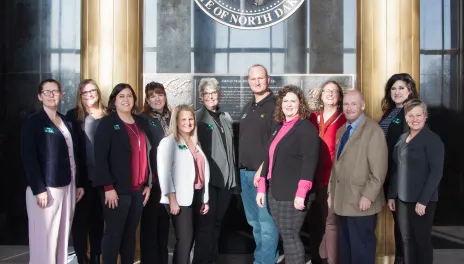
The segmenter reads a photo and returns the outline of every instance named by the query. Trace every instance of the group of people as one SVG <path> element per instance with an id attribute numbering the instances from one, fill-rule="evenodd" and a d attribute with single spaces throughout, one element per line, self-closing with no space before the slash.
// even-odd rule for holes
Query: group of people
<path id="1" fill-rule="evenodd" d="M 305 264 L 305 249 L 299 234 L 306 217 L 310 216 L 310 252 L 313 263 L 374 263 L 376 246 L 375 232 L 377 216 L 387 201 L 395 220 L 396 264 L 432 263 L 431 231 L 439 183 L 442 176 L 444 153 L 443 142 L 426 126 L 427 108 L 418 98 L 414 80 L 407 74 L 395 74 L 387 81 L 382 107 L 384 114 L 379 124 L 363 114 L 365 103 L 361 92 L 354 90 L 345 93 L 336 81 L 324 82 L 317 104 L 320 110 L 311 112 L 301 87 L 286 84 L 275 96 L 269 89 L 270 78 L 265 67 L 258 64 L 249 69 L 248 82 L 254 96 L 242 109 L 238 142 L 238 162 L 235 158 L 233 123 L 231 116 L 220 108 L 220 84 L 215 78 L 204 78 L 198 83 L 202 107 L 196 111 L 186 104 L 169 109 L 164 85 L 154 82 L 146 85 L 142 113 L 136 113 L 137 96 L 130 84 L 122 83 L 115 86 L 105 107 L 102 102 L 100 90 L 94 80 L 83 80 L 78 86 L 76 106 L 64 116 L 57 111 L 62 95 L 59 81 L 48 79 L 39 84 L 37 95 L 43 107 L 23 124 L 21 150 L 28 184 L 26 198 L 29 223 L 30 263 L 67 264 L 68 237 L 71 232 L 78 263 L 100 263 L 100 254 L 105 264 L 117 263 L 118 255 L 122 264 L 133 264 L 137 229 L 140 221 L 140 263 L 168 263 L 167 242 L 171 220 L 176 239 L 173 260 L 174 264 L 216 263 L 219 255 L 218 244 L 222 221 L 227 211 L 234 188 L 239 188 L 247 221 L 252 228 L 255 244 L 254 263 L 261 264 L 277 263 L 279 258 L 278 244 L 281 237 L 286 264 Z M 90 255 L 86 244 L 90 240 Z"/>

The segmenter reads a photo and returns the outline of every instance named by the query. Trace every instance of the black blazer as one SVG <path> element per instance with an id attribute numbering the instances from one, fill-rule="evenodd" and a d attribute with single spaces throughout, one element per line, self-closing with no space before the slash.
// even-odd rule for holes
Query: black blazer
<path id="1" fill-rule="evenodd" d="M 294 125 L 279 142 L 276 147 L 274 152 L 272 174 L 271 182 L 272 194 L 275 199 L 281 201 L 293 201 L 298 187 L 299 180 L 307 180 L 313 182 L 314 177 L 318 163 L 319 154 L 320 140 L 317 130 L 307 119 L 297 121 Z M 267 178 L 269 163 L 269 151 L 265 158 L 261 173 L 261 177 Z M 268 150 L 278 132 L 284 124 L 280 123 L 272 135 L 268 145 Z"/>
<path id="2" fill-rule="evenodd" d="M 388 188 L 390 181 L 391 176 L 393 173 L 395 165 L 393 161 L 393 156 L 392 156 L 394 148 L 399 139 L 402 134 L 409 132 L 409 127 L 406 122 L 405 117 L 404 109 L 401 109 L 400 111 L 392 121 L 389 126 L 386 138 L 388 150 L 388 169 L 387 174 L 385 179 L 384 188 L 385 193 L 388 193 Z M 388 114 L 381 119 L 383 120 Z"/>
<path id="3" fill-rule="evenodd" d="M 93 186 L 98 186 L 113 185 L 118 194 L 125 194 L 130 193 L 131 183 L 131 156 L 132 148 L 128 133 L 123 122 L 114 111 L 110 115 L 103 117 L 98 126 L 95 135 L 95 157 L 97 168 L 97 173 L 95 178 L 92 182 Z M 147 122 L 139 116 L 133 115 L 135 121 L 144 134 L 147 142 L 147 156 L 149 168 L 149 182 L 151 182 L 151 173 L 150 156 L 151 146 L 150 137 L 147 136 L 148 132 Z"/>
<path id="4" fill-rule="evenodd" d="M 28 183 L 34 195 L 41 193 L 46 191 L 46 187 L 61 187 L 69 185 L 71 181 L 71 170 L 68 149 L 64 136 L 50 119 L 43 108 L 39 111 L 31 115 L 24 123 L 21 132 L 21 153 L 26 177 Z M 62 114 L 58 114 L 69 131 L 73 140 L 74 158 L 77 154 L 77 146 L 71 123 Z M 80 187 L 78 168 L 77 159 L 76 162 L 76 174 L 75 179 L 78 186 Z"/>
<path id="5" fill-rule="evenodd" d="M 147 135 L 152 146 L 150 152 L 150 165 L 154 175 L 152 175 L 152 182 L 153 184 L 157 183 L 159 185 L 158 179 L 156 174 L 157 170 L 157 149 L 160 142 L 164 137 L 164 131 L 161 124 L 159 120 L 148 115 L 144 113 L 140 114 L 146 124 L 148 129 L 146 135 Z"/>
<path id="6" fill-rule="evenodd" d="M 429 201 L 438 201 L 438 187 L 443 174 L 444 154 L 445 154 L 444 145 L 439 136 L 433 132 L 428 127 L 424 127 L 409 143 L 406 143 L 407 133 L 401 136 L 393 151 L 393 159 L 395 165 L 388 194 L 388 199 L 393 199 L 397 197 L 402 201 L 407 202 L 418 202 L 426 206 Z"/>
<path id="7" fill-rule="evenodd" d="M 82 121 L 77 120 L 77 109 L 75 108 L 70 110 L 66 113 L 66 117 L 68 121 L 72 123 L 73 132 L 75 136 L 75 143 L 78 147 L 77 155 L 74 157 L 78 160 L 80 176 L 80 179 L 84 186 L 89 186 L 89 178 L 87 168 L 86 149 L 85 132 L 82 128 Z"/>

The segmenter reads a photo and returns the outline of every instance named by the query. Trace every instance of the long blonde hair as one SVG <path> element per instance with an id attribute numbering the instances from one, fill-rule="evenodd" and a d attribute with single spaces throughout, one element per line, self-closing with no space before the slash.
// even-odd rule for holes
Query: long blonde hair
<path id="1" fill-rule="evenodd" d="M 195 114 L 193 109 L 190 105 L 182 104 L 184 105 L 180 105 L 176 106 L 172 112 L 172 114 L 170 122 L 170 129 L 175 139 L 178 144 L 181 140 L 181 138 L 177 125 L 179 113 L 183 111 L 191 112 L 193 116 L 194 120 L 194 128 L 190 136 L 192 140 L 192 142 L 196 145 L 198 144 L 197 127 L 197 123 Z"/>
<path id="2" fill-rule="evenodd" d="M 101 98 L 101 93 L 100 89 L 94 80 L 90 79 L 83 79 L 79 84 L 77 92 L 76 106 L 77 110 L 77 120 L 83 121 L 86 115 L 86 113 L 85 106 L 82 100 L 82 91 L 84 87 L 88 84 L 90 84 L 94 86 L 97 92 L 98 98 L 97 103 L 99 108 L 103 113 L 103 115 L 107 115 L 106 107 L 103 104 Z"/>

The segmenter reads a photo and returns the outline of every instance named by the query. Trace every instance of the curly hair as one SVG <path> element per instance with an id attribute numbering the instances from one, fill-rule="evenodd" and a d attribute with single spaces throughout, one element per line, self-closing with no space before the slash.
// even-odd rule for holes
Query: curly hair
<path id="1" fill-rule="evenodd" d="M 327 81 L 321 86 L 318 98 L 316 102 L 316 106 L 318 110 L 322 110 L 324 108 L 324 104 L 322 100 L 323 92 L 324 87 L 329 84 L 333 84 L 337 87 L 338 97 L 337 108 L 342 109 L 343 103 L 343 98 L 344 94 L 343 89 L 339 83 L 335 81 L 331 80 Z"/>
<path id="2" fill-rule="evenodd" d="M 275 111 L 274 116 L 275 121 L 279 122 L 279 123 L 284 121 L 285 120 L 285 116 L 282 109 L 283 98 L 289 93 L 293 93 L 298 96 L 299 102 L 299 107 L 298 111 L 299 117 L 302 120 L 308 118 L 311 112 L 308 105 L 302 89 L 295 85 L 285 85 L 278 91 Z"/>
<path id="3" fill-rule="evenodd" d="M 392 98 L 390 93 L 391 89 L 395 82 L 400 80 L 406 83 L 406 85 L 409 90 L 409 95 L 406 101 L 413 99 L 419 99 L 419 95 L 416 88 L 416 83 L 412 77 L 407 73 L 399 73 L 391 76 L 388 80 L 385 86 L 385 93 L 383 98 L 381 104 L 382 111 L 384 116 L 388 115 L 396 106 L 396 105 Z"/>

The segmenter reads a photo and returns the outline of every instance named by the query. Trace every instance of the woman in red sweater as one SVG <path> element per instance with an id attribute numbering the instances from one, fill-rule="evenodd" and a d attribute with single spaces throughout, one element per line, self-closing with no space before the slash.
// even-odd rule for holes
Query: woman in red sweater
<path id="1" fill-rule="evenodd" d="M 314 225 L 312 238 L 310 243 L 316 247 L 319 245 L 319 254 L 323 263 L 337 264 L 337 219 L 332 209 L 327 206 L 327 188 L 334 159 L 336 150 L 336 133 L 338 129 L 346 123 L 346 119 L 341 110 L 343 99 L 343 91 L 340 85 L 334 81 L 329 81 L 323 84 L 317 106 L 321 106 L 320 110 L 312 113 L 309 118 L 311 123 L 315 125 L 322 140 L 320 150 L 319 162 L 316 177 L 316 205 L 314 209 L 317 211 L 316 215 L 322 224 L 318 225 Z M 317 248 L 315 253 L 311 255 L 317 255 Z"/>

